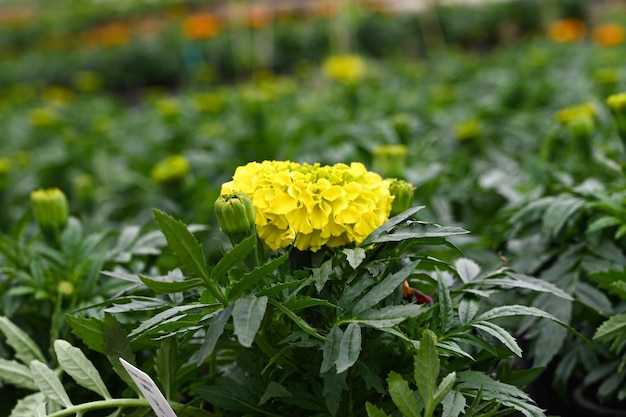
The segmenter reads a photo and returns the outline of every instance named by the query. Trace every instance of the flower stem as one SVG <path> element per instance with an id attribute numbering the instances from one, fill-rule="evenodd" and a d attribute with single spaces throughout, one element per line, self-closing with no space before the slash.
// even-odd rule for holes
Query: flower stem
<path id="1" fill-rule="evenodd" d="M 77 405 L 49 414 L 48 417 L 60 417 L 78 415 L 82 415 L 83 413 L 99 409 L 115 408 L 142 407 L 150 407 L 150 405 L 146 399 L 140 398 L 132 398 L 130 399 L 111 399 L 94 401 Z M 183 404 L 170 402 L 170 404 L 176 411 L 185 408 L 190 409 L 193 407 L 189 407 Z M 202 415 L 208 417 L 217 415 L 206 411 L 197 410 L 200 412 L 193 415 Z"/>

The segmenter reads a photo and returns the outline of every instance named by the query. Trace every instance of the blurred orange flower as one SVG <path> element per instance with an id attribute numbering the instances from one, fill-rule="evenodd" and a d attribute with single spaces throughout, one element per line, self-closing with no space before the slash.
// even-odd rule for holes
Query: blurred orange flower
<path id="1" fill-rule="evenodd" d="M 599 25 L 593 30 L 592 37 L 595 43 L 601 46 L 615 46 L 624 43 L 626 36 L 626 29 L 621 24 L 613 23 L 606 23 L 608 24 Z"/>
<path id="2" fill-rule="evenodd" d="M 550 25 L 548 33 L 550 38 L 556 42 L 563 43 L 579 41 L 585 38 L 587 31 L 587 27 L 584 21 L 574 18 L 568 18 L 555 21 Z"/>
<path id="3" fill-rule="evenodd" d="M 257 29 L 264 27 L 268 25 L 272 18 L 272 12 L 265 6 L 258 4 L 253 4 L 247 8 L 246 13 L 246 21 L 249 27 Z"/>
<path id="4" fill-rule="evenodd" d="M 128 42 L 132 35 L 132 31 L 130 25 L 124 22 L 113 22 L 100 27 L 93 30 L 90 35 L 92 42 L 99 46 L 109 47 L 112 46 L 119 46 Z"/>
<path id="5" fill-rule="evenodd" d="M 197 40 L 202 40 L 211 38 L 220 33 L 220 21 L 215 15 L 208 13 L 197 13 L 187 17 L 183 23 L 183 33 L 188 39 Z"/>
<path id="6" fill-rule="evenodd" d="M 323 18 L 330 18 L 334 16 L 338 13 L 338 9 L 337 4 L 331 1 L 327 0 L 317 0 L 313 5 L 313 11 L 318 17 Z"/>

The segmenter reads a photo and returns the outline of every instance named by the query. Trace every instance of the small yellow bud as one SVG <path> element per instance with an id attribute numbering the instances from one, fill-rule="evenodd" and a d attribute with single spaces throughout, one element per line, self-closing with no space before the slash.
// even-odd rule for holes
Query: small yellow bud
<path id="1" fill-rule="evenodd" d="M 154 166 L 151 172 L 151 178 L 155 183 L 165 185 L 174 185 L 179 183 L 186 178 L 190 171 L 190 167 L 189 163 L 185 157 L 181 155 L 173 155 L 162 160 Z"/>
<path id="2" fill-rule="evenodd" d="M 57 290 L 61 295 L 66 296 L 70 296 L 72 295 L 74 291 L 74 287 L 72 283 L 68 281 L 60 281 L 57 287 Z"/>

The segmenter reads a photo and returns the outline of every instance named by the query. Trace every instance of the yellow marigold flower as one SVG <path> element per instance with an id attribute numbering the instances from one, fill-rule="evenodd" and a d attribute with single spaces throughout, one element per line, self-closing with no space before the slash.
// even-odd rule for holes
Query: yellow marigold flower
<path id="1" fill-rule="evenodd" d="M 332 248 L 359 243 L 388 219 L 393 199 L 389 191 L 389 183 L 376 173 L 368 171 L 363 164 L 358 163 L 323 166 L 319 164 L 300 164 L 288 161 L 265 161 L 249 163 L 236 169 L 233 180 L 222 185 L 221 195 L 242 192 L 250 196 L 256 212 L 256 228 L 259 238 L 273 251 L 293 245 L 300 250 L 317 251 L 324 246 Z"/>
<path id="2" fill-rule="evenodd" d="M 587 31 L 587 26 L 583 20 L 575 18 L 568 18 L 564 19 L 561 19 L 554 22 L 550 25 L 548 32 L 550 38 L 556 42 L 563 43 L 579 41 L 585 38 Z"/>
<path id="3" fill-rule="evenodd" d="M 78 90 L 84 92 L 88 92 L 97 91 L 101 89 L 104 83 L 103 77 L 99 74 L 95 72 L 91 71 L 78 71 L 74 76 L 72 80 L 74 87 Z"/>
<path id="4" fill-rule="evenodd" d="M 626 29 L 621 24 L 613 23 L 609 23 L 598 26 L 593 30 L 592 37 L 595 43 L 601 46 L 615 46 L 624 43 L 626 36 Z"/>
<path id="5" fill-rule="evenodd" d="M 323 72 L 328 78 L 337 81 L 347 83 L 354 83 L 359 81 L 364 78 L 366 70 L 365 61 L 360 57 L 356 55 L 336 55 L 326 59 L 323 64 Z"/>
<path id="6" fill-rule="evenodd" d="M 580 105 L 565 108 L 557 112 L 556 117 L 559 123 L 568 129 L 572 137 L 581 141 L 586 141 L 593 136 L 596 126 L 595 120 L 596 112 L 595 107 L 590 103 L 585 103 Z"/>
<path id="7" fill-rule="evenodd" d="M 185 157 L 181 155 L 173 155 L 162 160 L 154 166 L 151 172 L 151 179 L 156 183 L 166 185 L 179 183 L 190 173 L 190 167 L 189 163 Z"/>

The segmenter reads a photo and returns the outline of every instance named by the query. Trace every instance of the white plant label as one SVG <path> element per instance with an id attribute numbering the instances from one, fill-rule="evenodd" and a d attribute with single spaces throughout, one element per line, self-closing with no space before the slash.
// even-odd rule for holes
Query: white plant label
<path id="1" fill-rule="evenodd" d="M 155 382 L 151 379 L 149 375 L 129 363 L 122 358 L 119 358 L 120 362 L 124 367 L 143 395 L 150 405 L 157 417 L 177 417 L 175 413 L 159 389 Z"/>

